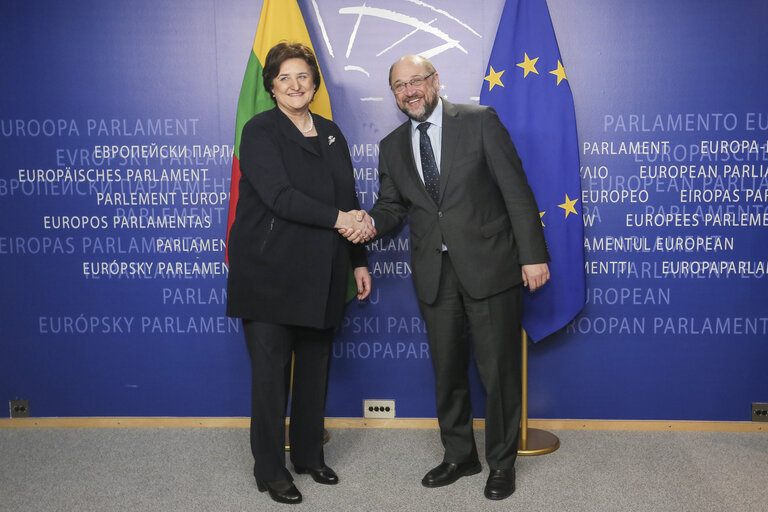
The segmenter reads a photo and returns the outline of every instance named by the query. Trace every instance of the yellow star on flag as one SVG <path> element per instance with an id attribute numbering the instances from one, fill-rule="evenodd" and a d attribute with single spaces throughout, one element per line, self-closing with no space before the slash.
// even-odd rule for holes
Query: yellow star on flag
<path id="1" fill-rule="evenodd" d="M 504 88 L 504 84 L 500 80 L 501 76 L 506 70 L 502 70 L 498 72 L 495 71 L 491 65 L 490 67 L 490 74 L 483 79 L 489 82 L 489 91 L 492 90 L 495 85 L 498 85 Z"/>
<path id="2" fill-rule="evenodd" d="M 541 222 L 542 226 L 546 227 L 545 226 L 545 224 L 543 222 L 543 217 L 546 212 L 547 211 L 542 211 L 544 212 L 540 212 L 540 219 L 542 219 Z"/>
<path id="3" fill-rule="evenodd" d="M 535 65 L 539 58 L 531 59 L 528 57 L 527 53 L 524 53 L 524 61 L 516 64 L 519 67 L 523 68 L 524 72 L 524 79 L 530 73 L 528 72 L 533 72 L 539 74 L 535 67 Z"/>
<path id="4" fill-rule="evenodd" d="M 574 207 L 575 203 L 579 200 L 577 199 L 570 200 L 567 194 L 565 196 L 565 203 L 558 205 L 561 209 L 562 207 L 565 211 L 565 218 L 567 218 L 570 213 L 577 214 L 577 212 Z"/>
<path id="5" fill-rule="evenodd" d="M 558 64 L 557 69 L 551 71 L 548 73 L 555 75 L 557 78 L 557 85 L 559 85 L 562 80 L 567 79 L 566 75 L 565 70 L 561 62 L 558 59 Z"/>

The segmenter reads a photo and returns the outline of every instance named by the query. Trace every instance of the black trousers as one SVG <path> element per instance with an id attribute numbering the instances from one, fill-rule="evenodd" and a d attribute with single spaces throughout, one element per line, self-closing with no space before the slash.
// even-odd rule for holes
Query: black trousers
<path id="1" fill-rule="evenodd" d="M 419 303 L 426 324 L 435 378 L 437 409 L 441 440 L 445 449 L 444 462 L 459 463 L 477 460 L 478 456 L 472 426 L 473 417 L 471 406 L 468 375 L 470 353 L 466 321 L 469 320 L 479 374 L 487 394 L 486 413 L 486 459 L 491 469 L 511 469 L 516 461 L 521 413 L 521 332 L 520 319 L 522 303 L 521 285 L 479 301 L 470 297 L 459 282 L 447 252 L 444 251 L 438 297 L 434 304 Z"/>
<path id="2" fill-rule="evenodd" d="M 294 465 L 311 468 L 318 468 L 324 465 L 323 447 L 324 415 L 333 330 L 280 325 L 253 321 L 243 319 L 244 332 L 252 367 L 252 396 L 250 439 L 254 461 L 254 477 L 262 481 L 294 480 L 285 466 L 285 421 L 290 381 L 291 354 L 294 354 L 294 376 L 291 394 L 291 417 L 289 435 L 291 447 L 290 458 Z"/>

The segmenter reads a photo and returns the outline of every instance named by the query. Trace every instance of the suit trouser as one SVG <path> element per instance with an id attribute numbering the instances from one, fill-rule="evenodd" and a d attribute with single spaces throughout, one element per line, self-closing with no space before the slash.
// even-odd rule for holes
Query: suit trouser
<path id="1" fill-rule="evenodd" d="M 254 462 L 254 477 L 263 481 L 294 480 L 285 466 L 285 420 L 290 381 L 291 354 L 294 354 L 294 376 L 291 394 L 291 418 L 289 432 L 291 448 L 290 457 L 293 464 L 307 468 L 318 468 L 324 465 L 323 450 L 324 416 L 329 364 L 333 329 L 322 330 L 302 327 L 280 325 L 243 320 L 244 331 L 252 368 L 252 397 L 250 439 Z"/>
<path id="2" fill-rule="evenodd" d="M 471 406 L 468 375 L 470 352 L 466 326 L 468 318 L 478 370 L 487 394 L 486 409 L 486 459 L 491 469 L 511 469 L 516 461 L 521 413 L 521 333 L 520 318 L 522 303 L 522 289 L 519 285 L 490 297 L 479 300 L 470 297 L 459 281 L 447 252 L 443 252 L 438 299 L 432 304 L 418 302 L 426 324 L 435 377 L 437 410 L 442 442 L 445 449 L 444 462 L 460 463 L 478 459 L 472 427 L 473 418 Z"/>

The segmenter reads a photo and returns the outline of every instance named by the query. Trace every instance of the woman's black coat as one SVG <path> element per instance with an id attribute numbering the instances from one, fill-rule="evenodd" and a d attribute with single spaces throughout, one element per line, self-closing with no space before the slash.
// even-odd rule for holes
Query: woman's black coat
<path id="1" fill-rule="evenodd" d="M 241 177 L 235 219 L 230 231 L 228 243 L 229 273 L 228 282 L 227 315 L 272 323 L 323 328 L 339 325 L 343 315 L 350 264 L 355 268 L 367 265 L 364 247 L 347 242 L 334 228 L 339 210 L 360 209 L 355 190 L 354 173 L 346 140 L 335 123 L 313 114 L 314 124 L 318 134 L 320 152 L 277 107 L 256 115 L 244 125 L 240 148 Z"/>

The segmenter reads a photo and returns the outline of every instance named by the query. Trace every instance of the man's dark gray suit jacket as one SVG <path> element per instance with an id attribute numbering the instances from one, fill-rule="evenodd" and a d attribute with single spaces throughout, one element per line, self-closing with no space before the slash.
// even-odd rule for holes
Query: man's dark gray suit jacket
<path id="1" fill-rule="evenodd" d="M 400 126 L 381 141 L 379 163 L 380 187 L 378 200 L 370 212 L 375 221 L 379 235 L 389 232 L 408 215 L 410 222 L 413 279 L 418 299 L 430 305 L 436 300 L 441 272 L 442 244 L 446 246 L 456 273 L 464 289 L 475 299 L 483 299 L 522 283 L 521 265 L 547 262 L 549 258 L 537 205 L 513 143 L 495 111 L 491 107 L 453 104 L 443 100 L 443 118 L 440 181 L 440 200 L 437 206 L 429 196 L 418 173 L 412 150 L 410 120 Z"/>

